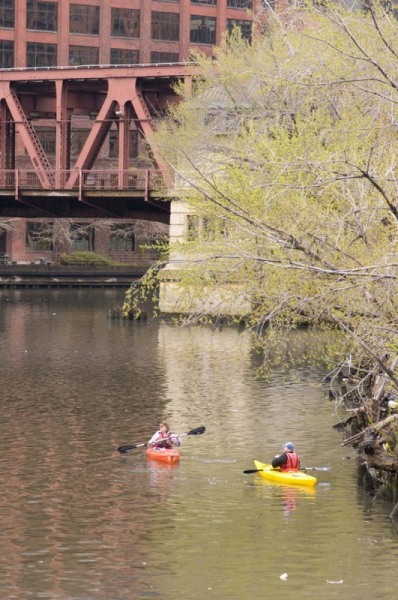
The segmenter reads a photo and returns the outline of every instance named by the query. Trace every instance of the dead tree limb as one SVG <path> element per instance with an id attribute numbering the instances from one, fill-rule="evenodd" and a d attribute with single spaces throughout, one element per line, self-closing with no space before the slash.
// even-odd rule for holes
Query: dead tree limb
<path id="1" fill-rule="evenodd" d="M 368 427 L 362 431 L 344 440 L 340 446 L 355 445 L 361 441 L 366 435 L 371 435 L 373 431 L 376 433 L 380 431 L 385 427 L 395 422 L 398 422 L 398 414 L 394 414 L 379 422 Z"/>

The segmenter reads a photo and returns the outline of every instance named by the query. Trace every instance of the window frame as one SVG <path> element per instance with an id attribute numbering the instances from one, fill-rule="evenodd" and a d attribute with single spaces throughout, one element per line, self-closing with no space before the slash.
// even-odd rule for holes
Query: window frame
<path id="1" fill-rule="evenodd" d="M 55 239 L 54 238 L 53 222 L 41 222 L 26 220 L 25 239 L 25 250 L 28 252 L 46 252 L 53 251 Z M 41 232 L 42 231 L 51 233 L 51 239 L 43 239 L 39 237 Z"/>
<path id="2" fill-rule="evenodd" d="M 28 68 L 47 67 L 57 66 L 57 59 L 58 51 L 57 44 L 53 44 L 40 42 L 32 42 L 28 41 L 26 45 L 26 65 Z M 52 56 L 49 52 L 52 48 L 54 51 L 53 58 L 53 62 L 49 62 L 45 60 L 41 63 L 37 61 L 37 57 L 41 56 L 45 57 Z M 32 64 L 30 57 L 33 55 L 32 50 L 35 49 L 34 55 L 35 59 Z M 37 51 L 41 45 L 45 51 L 41 54 Z"/>
<path id="3" fill-rule="evenodd" d="M 150 60 L 151 64 L 160 64 L 175 63 L 179 63 L 180 61 L 180 56 L 178 52 L 167 52 L 151 51 Z M 158 59 L 156 60 L 154 59 L 154 55 L 158 55 Z"/>
<path id="4" fill-rule="evenodd" d="M 217 21 L 216 17 L 201 15 L 191 15 L 190 20 L 190 43 L 194 44 L 207 45 L 213 46 L 216 45 L 217 39 Z M 212 35 L 205 40 L 193 39 L 193 34 L 201 28 L 203 32 L 206 28 Z M 197 29 L 192 29 L 193 20 L 201 21 L 203 23 L 196 28 Z M 212 21 L 213 27 L 212 29 L 205 23 Z"/>
<path id="5" fill-rule="evenodd" d="M 0 0 L 0 29 L 13 29 L 15 26 L 15 4 L 14 0 Z"/>
<path id="6" fill-rule="evenodd" d="M 0 40 L 0 68 L 6 69 L 9 68 L 13 68 L 15 63 L 15 59 L 14 55 L 15 49 L 14 42 L 11 40 Z"/>
<path id="7" fill-rule="evenodd" d="M 109 241 L 109 253 L 114 253 L 127 252 L 131 253 L 135 252 L 136 248 L 136 237 L 135 232 L 131 229 L 131 225 L 125 224 L 115 224 L 110 226 Z M 123 229 L 130 230 L 128 235 L 116 235 L 117 232 L 123 230 Z"/>
<path id="8" fill-rule="evenodd" d="M 151 39 L 157 41 L 161 41 L 180 42 L 180 13 L 152 11 L 151 16 Z M 160 18 L 161 15 L 170 17 L 169 23 L 165 18 L 162 22 Z M 171 17 L 176 18 L 173 23 Z M 167 31 L 171 34 L 162 33 Z"/>
<path id="9" fill-rule="evenodd" d="M 99 46 L 90 46 L 70 44 L 69 47 L 69 52 L 68 57 L 69 65 L 76 65 L 74 64 L 83 65 L 99 65 Z M 88 55 L 92 52 L 97 54 L 96 59 L 91 61 L 87 60 L 84 63 L 86 50 Z M 80 59 L 78 54 L 71 55 L 71 49 L 77 49 L 82 50 L 82 59 Z M 71 62 L 71 58 L 78 58 L 80 62 Z"/>
<path id="10" fill-rule="evenodd" d="M 26 13 L 26 29 L 30 31 L 39 31 L 58 32 L 58 2 L 39 0 L 27 0 Z M 44 13 L 44 26 L 42 28 L 38 23 L 41 13 Z M 48 22 L 53 19 L 53 24 Z M 40 5 L 46 5 L 41 8 Z M 40 24 L 43 23 L 41 20 Z M 29 6 L 31 4 L 34 6 Z M 50 6 L 52 10 L 50 11 Z"/>
<path id="11" fill-rule="evenodd" d="M 109 59 L 111 65 L 124 64 L 139 64 L 140 56 L 139 50 L 131 49 L 119 48 L 115 48 L 111 47 L 110 50 L 110 55 Z M 133 53 L 132 57 L 132 60 L 121 60 L 115 61 L 112 55 L 112 53 L 118 53 L 116 52 L 125 53 L 127 58 L 128 54 L 129 53 Z"/>
<path id="12" fill-rule="evenodd" d="M 231 34 L 234 28 L 237 27 L 240 29 L 242 39 L 246 40 L 250 42 L 252 39 L 252 30 L 253 24 L 251 20 L 245 19 L 233 19 L 227 18 L 226 23 L 226 30 L 228 34 Z M 250 32 L 246 32 L 244 26 L 250 27 Z"/>
<path id="13" fill-rule="evenodd" d="M 140 37 L 141 26 L 140 25 L 141 15 L 141 11 L 138 9 L 123 8 L 115 7 L 111 7 L 111 36 L 114 37 L 133 39 L 139 39 Z M 133 23 L 135 31 L 131 34 L 127 34 L 123 35 L 120 31 L 115 32 L 115 27 L 114 27 L 116 19 L 119 21 L 119 29 L 123 23 L 125 18 L 129 24 Z M 120 13 L 117 17 L 116 13 Z M 124 16 L 121 14 L 124 13 Z M 130 13 L 130 16 L 127 15 Z"/>
<path id="14" fill-rule="evenodd" d="M 100 27 L 100 7 L 91 5 L 69 4 L 69 33 L 75 35 L 99 35 Z M 94 26 L 90 26 L 90 19 L 94 18 Z M 80 27 L 72 27 L 76 23 L 80 25 Z"/>
<path id="15" fill-rule="evenodd" d="M 227 0 L 227 8 L 234 8 L 242 10 L 252 10 L 253 5 L 253 1 L 251 0 Z"/>
<path id="16" fill-rule="evenodd" d="M 93 252 L 95 247 L 95 228 L 91 225 L 87 223 L 80 222 L 70 223 L 69 231 L 70 237 L 70 248 L 72 252 Z"/>
<path id="17" fill-rule="evenodd" d="M 190 0 L 190 3 L 194 5 L 215 6 L 217 6 L 217 0 Z"/>

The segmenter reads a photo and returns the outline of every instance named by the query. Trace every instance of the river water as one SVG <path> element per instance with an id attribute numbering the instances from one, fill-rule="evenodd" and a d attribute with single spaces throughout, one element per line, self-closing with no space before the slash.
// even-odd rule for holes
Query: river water
<path id="1" fill-rule="evenodd" d="M 258 358 L 251 350 L 247 335 L 233 330 L 184 329 L 160 321 L 128 323 L 107 319 L 108 310 L 121 303 L 123 292 L 119 290 L 0 290 L 0 447 L 0 600 L 145 600 L 250 600 L 359 599 L 395 600 L 397 593 L 398 527 L 389 518 L 392 504 L 376 502 L 358 488 L 352 450 L 341 447 L 341 436 L 331 426 L 340 419 L 321 384 L 322 370 L 297 365 L 287 370 L 273 364 L 268 381 L 257 379 Z M 313 492 L 268 483 L 255 474 L 244 475 L 242 470 L 254 468 L 253 459 L 268 461 L 287 440 L 295 442 L 304 466 L 331 466 L 330 472 L 317 472 L 318 484 Z M 175 467 L 147 461 L 144 447 L 122 456 L 115 449 L 121 444 L 146 442 L 163 418 L 168 420 L 175 432 L 183 433 L 204 424 L 206 434 L 182 437 L 181 462 Z M 297 347 L 309 343 L 304 332 L 296 338 Z"/>

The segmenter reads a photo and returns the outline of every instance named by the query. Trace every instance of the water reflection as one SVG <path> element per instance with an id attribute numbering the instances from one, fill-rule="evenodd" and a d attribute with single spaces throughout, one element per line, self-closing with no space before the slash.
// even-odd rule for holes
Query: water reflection
<path id="1" fill-rule="evenodd" d="M 273 364 L 268 382 L 256 378 L 257 357 L 251 353 L 248 336 L 226 327 L 222 332 L 198 329 L 186 330 L 161 322 L 126 323 L 107 320 L 108 308 L 120 303 L 119 291 L 93 290 L 0 290 L 0 376 L 2 381 L 0 455 L 0 599 L 96 600 L 189 599 L 246 600 L 256 598 L 294 600 L 321 598 L 351 600 L 367 597 L 390 600 L 395 596 L 395 567 L 398 556 L 397 533 L 388 516 L 391 509 L 357 492 L 354 461 L 344 460 L 347 453 L 331 425 L 338 420 L 319 383 L 323 373 L 302 365 L 283 370 Z M 319 474 L 315 491 L 279 487 L 242 471 L 252 466 L 254 456 L 267 462 L 289 438 L 294 439 L 303 463 L 331 466 L 331 472 Z M 122 456 L 115 450 L 120 444 L 145 442 L 161 420 L 169 420 L 173 430 L 180 433 L 205 424 L 204 436 L 184 436 L 179 465 L 169 465 L 148 461 L 143 447 Z M 295 339 L 296 345 L 309 343 L 305 333 Z"/>
<path id="2" fill-rule="evenodd" d="M 173 481 L 175 477 L 175 473 L 179 468 L 179 463 L 169 464 L 148 460 L 147 464 L 148 476 L 148 484 L 151 490 L 152 490 L 164 500 L 171 489 L 173 485 Z"/>
<path id="3" fill-rule="evenodd" d="M 310 500 L 313 500 L 317 493 L 317 487 L 299 486 L 289 486 L 281 483 L 264 481 L 260 476 L 256 476 L 254 485 L 260 488 L 263 499 L 270 501 L 275 504 L 279 504 L 280 508 L 285 518 L 290 518 L 296 510 L 300 504 L 300 502 L 306 502 Z"/>

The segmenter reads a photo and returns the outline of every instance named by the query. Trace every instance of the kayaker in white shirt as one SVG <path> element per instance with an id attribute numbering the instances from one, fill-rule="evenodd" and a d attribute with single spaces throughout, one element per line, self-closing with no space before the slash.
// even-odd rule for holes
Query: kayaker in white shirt
<path id="1" fill-rule="evenodd" d="M 159 426 L 159 430 L 152 436 L 148 443 L 148 446 L 154 448 L 164 448 L 169 449 L 175 446 L 181 446 L 181 441 L 179 436 L 171 433 L 168 423 L 164 421 L 162 421 Z"/>

